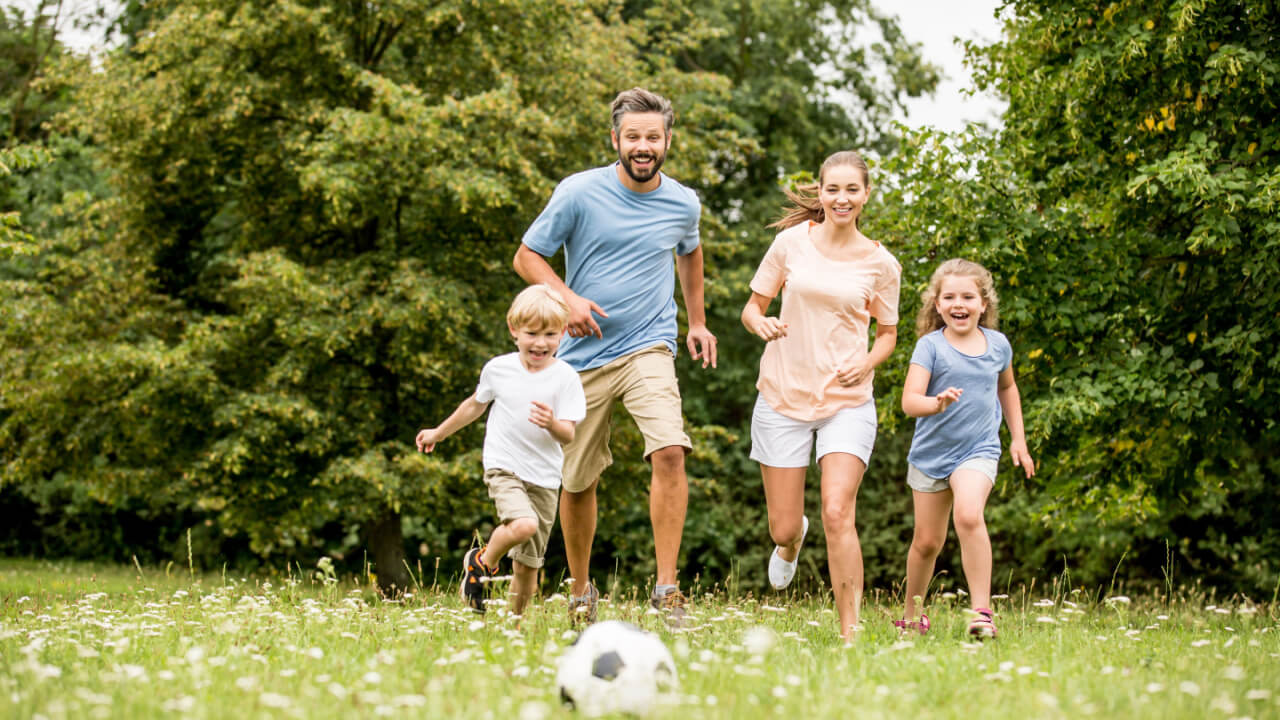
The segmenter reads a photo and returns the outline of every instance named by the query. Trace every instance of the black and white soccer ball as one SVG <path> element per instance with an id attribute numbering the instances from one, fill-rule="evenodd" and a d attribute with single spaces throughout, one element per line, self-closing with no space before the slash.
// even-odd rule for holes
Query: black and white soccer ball
<path id="1" fill-rule="evenodd" d="M 557 676 L 557 682 L 562 700 L 588 717 L 611 713 L 647 714 L 657 705 L 664 694 L 673 693 L 678 687 L 676 668 L 671 653 L 658 637 L 629 623 L 618 621 L 606 621 L 589 626 L 560 657 Z"/>

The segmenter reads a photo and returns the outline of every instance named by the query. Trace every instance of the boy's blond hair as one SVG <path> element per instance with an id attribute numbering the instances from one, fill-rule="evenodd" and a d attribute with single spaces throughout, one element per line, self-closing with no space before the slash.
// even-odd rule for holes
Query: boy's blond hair
<path id="1" fill-rule="evenodd" d="M 509 327 L 516 330 L 527 328 L 537 331 L 545 330 L 562 331 L 567 325 L 569 314 L 569 308 L 561 293 L 546 284 L 536 284 L 528 287 L 519 293 L 513 301 L 506 316 Z"/>

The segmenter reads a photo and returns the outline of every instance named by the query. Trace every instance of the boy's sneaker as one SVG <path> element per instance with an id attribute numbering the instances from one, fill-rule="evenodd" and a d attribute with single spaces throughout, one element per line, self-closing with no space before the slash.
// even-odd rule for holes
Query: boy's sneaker
<path id="1" fill-rule="evenodd" d="M 989 638 L 994 639 L 997 635 L 996 627 L 993 621 L 994 612 L 987 608 L 974 608 L 975 617 L 970 622 L 968 626 L 968 634 L 980 640 Z"/>
<path id="2" fill-rule="evenodd" d="M 460 591 L 463 598 L 470 606 L 475 613 L 484 614 L 485 610 L 484 598 L 488 581 L 495 574 L 493 570 L 485 565 L 481 559 L 485 546 L 469 549 L 464 558 L 464 576 Z"/>
<path id="3" fill-rule="evenodd" d="M 675 628 L 683 627 L 685 621 L 687 600 L 681 591 L 677 588 L 670 588 L 663 595 L 652 594 L 650 600 L 652 607 L 664 614 L 668 626 Z"/>
<path id="4" fill-rule="evenodd" d="M 597 618 L 599 595 L 598 591 L 594 584 L 589 582 L 586 593 L 581 596 L 570 596 L 568 609 L 570 624 L 575 625 L 579 623 L 592 624 L 596 622 Z"/>

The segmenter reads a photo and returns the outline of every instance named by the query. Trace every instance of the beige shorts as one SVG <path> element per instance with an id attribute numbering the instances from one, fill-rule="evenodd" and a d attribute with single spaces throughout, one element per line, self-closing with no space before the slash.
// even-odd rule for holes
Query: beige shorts
<path id="1" fill-rule="evenodd" d="M 687 454 L 692 449 L 691 440 L 684 431 L 680 395 L 677 383 L 672 352 L 666 345 L 658 345 L 617 359 L 603 366 L 581 372 L 580 376 L 586 399 L 586 416 L 576 426 L 574 440 L 563 449 L 565 455 L 563 476 L 564 488 L 571 492 L 581 492 L 591 487 L 613 460 L 609 447 L 610 421 L 614 401 L 620 399 L 636 423 L 644 439 L 644 456 L 646 460 L 657 450 L 672 446 L 681 446 Z"/>
<path id="2" fill-rule="evenodd" d="M 556 517 L 559 491 L 524 482 L 512 472 L 502 469 L 485 470 L 484 479 L 489 495 L 494 501 L 500 523 L 504 523 L 521 518 L 532 518 L 538 521 L 538 529 L 532 538 L 508 551 L 508 557 L 528 567 L 543 568 L 546 548 Z"/>
<path id="3" fill-rule="evenodd" d="M 925 474 L 912 464 L 908 463 L 907 483 L 913 490 L 930 493 L 940 492 L 950 489 L 950 481 L 955 472 L 960 470 L 975 471 L 987 477 L 994 487 L 998 469 L 998 460 L 990 458 L 971 458 L 962 462 L 950 476 L 943 478 L 933 478 Z"/>

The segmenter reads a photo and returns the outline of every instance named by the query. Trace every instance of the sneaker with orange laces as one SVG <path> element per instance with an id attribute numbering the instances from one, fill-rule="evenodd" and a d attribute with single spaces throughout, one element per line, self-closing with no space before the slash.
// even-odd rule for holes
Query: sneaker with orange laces
<path id="1" fill-rule="evenodd" d="M 487 583 L 497 573 L 484 564 L 482 558 L 486 546 L 480 546 L 469 550 L 464 557 L 464 576 L 460 589 L 460 593 L 464 600 L 469 604 L 473 611 L 479 614 L 485 614 L 485 605 L 484 601 Z"/>
<path id="2" fill-rule="evenodd" d="M 673 628 L 683 627 L 686 616 L 687 599 L 677 587 L 667 587 L 661 593 L 656 588 L 650 599 L 651 606 L 663 614 L 668 625 Z"/>
<path id="3" fill-rule="evenodd" d="M 968 634 L 978 639 L 996 638 L 997 632 L 993 619 L 994 615 L 993 611 L 988 608 L 975 608 L 973 611 L 975 615 L 968 625 Z"/>

